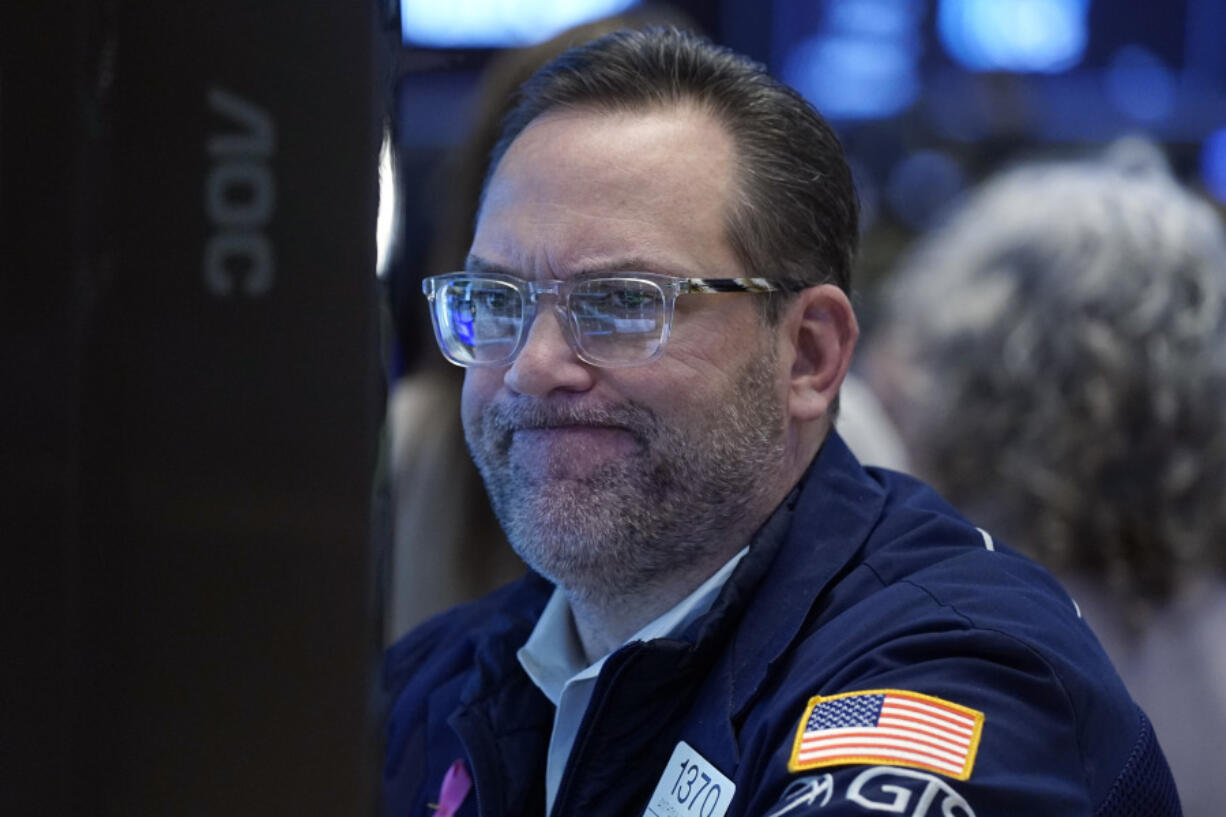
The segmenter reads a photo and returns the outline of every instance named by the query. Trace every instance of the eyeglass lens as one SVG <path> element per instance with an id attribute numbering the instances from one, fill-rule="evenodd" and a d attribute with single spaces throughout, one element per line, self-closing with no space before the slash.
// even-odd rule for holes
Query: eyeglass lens
<path id="1" fill-rule="evenodd" d="M 569 318 L 574 339 L 583 355 L 596 363 L 628 363 L 650 359 L 659 348 L 665 328 L 666 299 L 664 291 L 654 282 L 633 278 L 611 277 L 578 281 L 572 288 L 569 299 Z M 445 282 L 435 294 L 434 310 L 441 340 L 449 357 L 462 365 L 505 362 L 512 354 L 523 330 L 526 293 L 505 281 L 477 276 L 465 276 Z"/>
<path id="2" fill-rule="evenodd" d="M 650 358 L 659 346 L 663 332 L 665 301 L 664 292 L 653 282 L 628 278 L 602 278 L 579 282 L 570 295 L 570 311 L 579 344 L 585 353 L 595 359 L 613 362 L 628 362 Z"/>
<path id="3" fill-rule="evenodd" d="M 462 365 L 499 361 L 509 356 L 517 341 L 522 323 L 524 302 L 520 293 L 507 283 L 493 279 L 463 278 L 446 282 L 435 295 L 434 310 L 440 338 L 449 356 Z"/>

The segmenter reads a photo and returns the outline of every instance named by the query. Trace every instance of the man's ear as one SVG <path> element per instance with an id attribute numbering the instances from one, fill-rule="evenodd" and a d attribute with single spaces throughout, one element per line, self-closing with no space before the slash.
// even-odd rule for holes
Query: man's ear
<path id="1" fill-rule="evenodd" d="M 802 290 L 788 307 L 784 316 L 784 339 L 792 356 L 787 406 L 789 415 L 795 421 L 814 421 L 825 415 L 834 401 L 848 369 L 859 334 L 858 323 L 847 295 L 836 285 L 825 284 Z"/>

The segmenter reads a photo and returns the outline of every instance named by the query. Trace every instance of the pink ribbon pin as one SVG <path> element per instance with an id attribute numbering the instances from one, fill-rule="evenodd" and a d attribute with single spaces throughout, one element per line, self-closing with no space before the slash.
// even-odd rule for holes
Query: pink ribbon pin
<path id="1" fill-rule="evenodd" d="M 452 817 L 456 814 L 472 788 L 472 779 L 463 760 L 457 758 L 445 773 L 439 792 L 437 809 L 434 813 L 435 817 Z"/>

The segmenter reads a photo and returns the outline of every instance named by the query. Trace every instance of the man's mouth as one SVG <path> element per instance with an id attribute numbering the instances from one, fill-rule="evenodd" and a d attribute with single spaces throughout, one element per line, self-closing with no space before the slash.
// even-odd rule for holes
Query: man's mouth
<path id="1" fill-rule="evenodd" d="M 576 477 L 589 473 L 592 468 L 611 460 L 633 455 L 640 449 L 635 435 L 624 427 L 604 425 L 563 424 L 559 425 L 524 427 L 512 431 L 509 453 L 511 460 L 519 466 L 556 477 Z"/>
<path id="2" fill-rule="evenodd" d="M 630 432 L 625 426 L 613 423 L 574 421 L 565 421 L 561 422 L 527 423 L 518 425 L 510 429 L 512 433 L 543 431 L 557 431 L 564 432 L 570 430 L 613 430 Z"/>
<path id="3" fill-rule="evenodd" d="M 530 440 L 534 441 L 599 439 L 608 438 L 626 438 L 632 441 L 636 439 L 636 435 L 630 430 L 621 426 L 597 424 L 567 423 L 554 425 L 527 426 L 514 429 L 511 434 L 513 440 Z"/>
<path id="4" fill-rule="evenodd" d="M 646 409 L 628 403 L 606 407 L 547 406 L 528 404 L 492 405 L 483 419 L 484 433 L 502 457 L 525 469 L 538 468 L 544 473 L 576 470 L 559 464 L 574 459 L 576 467 L 586 461 L 598 463 L 642 453 L 650 448 L 655 417 Z"/>

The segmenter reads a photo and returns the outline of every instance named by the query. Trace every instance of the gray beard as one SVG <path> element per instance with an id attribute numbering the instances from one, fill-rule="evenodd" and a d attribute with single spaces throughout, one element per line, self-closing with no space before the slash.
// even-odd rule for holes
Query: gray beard
<path id="1" fill-rule="evenodd" d="M 753 513 L 764 515 L 751 523 L 756 527 L 766 520 L 770 476 L 784 462 L 783 407 L 775 392 L 773 354 L 762 354 L 740 372 L 731 389 L 711 412 L 695 411 L 689 425 L 682 428 L 665 425 L 651 409 L 633 402 L 595 409 L 574 409 L 524 401 L 490 405 L 480 419 L 479 440 L 469 430 L 468 441 L 496 512 L 513 548 L 529 566 L 579 599 L 602 600 L 631 599 L 695 568 L 714 569 L 746 542 L 728 542 L 729 528 L 742 530 Z M 582 478 L 555 478 L 511 464 L 510 451 L 514 429 L 563 424 L 614 425 L 627 429 L 638 443 L 640 454 L 611 461 Z"/>

